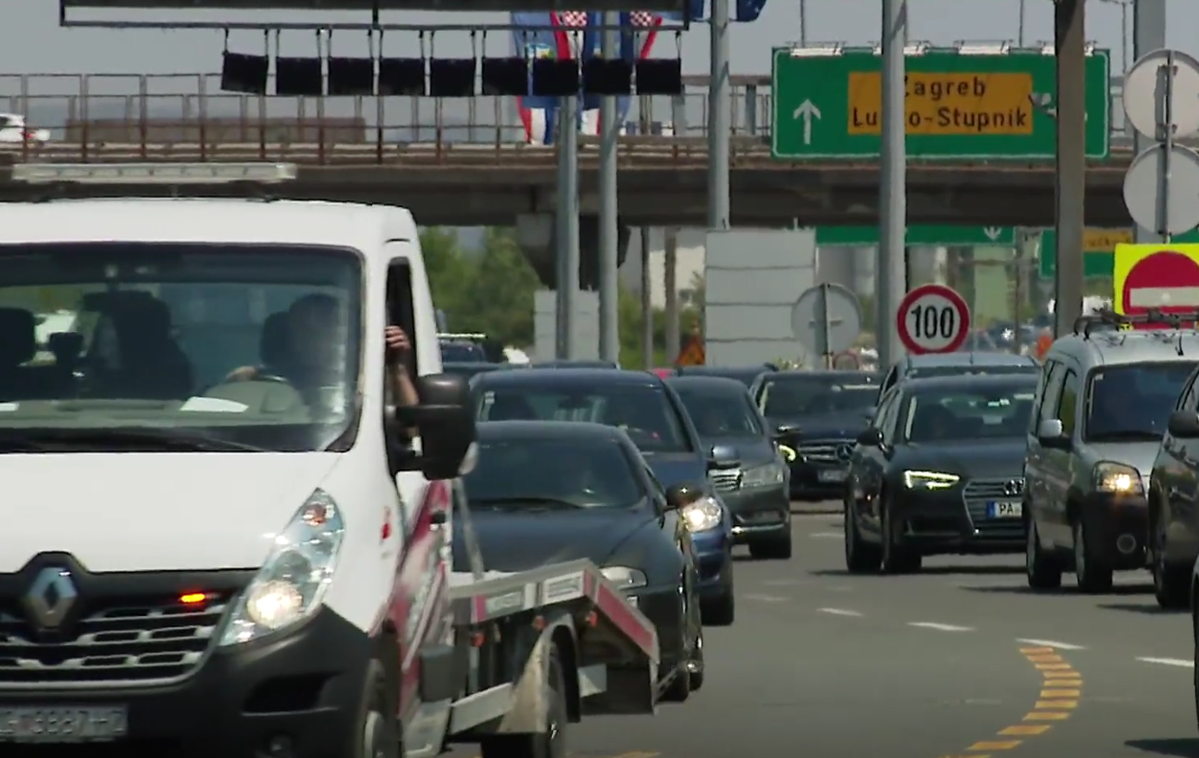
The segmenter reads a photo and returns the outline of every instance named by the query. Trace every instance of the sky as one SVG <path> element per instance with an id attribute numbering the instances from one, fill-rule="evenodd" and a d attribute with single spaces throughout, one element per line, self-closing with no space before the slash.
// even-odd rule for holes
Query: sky
<path id="1" fill-rule="evenodd" d="M 135 30 L 59 29 L 55 0 L 0 0 L 11 7 L 0 27 L 0 71 L 6 74 L 91 73 L 196 73 L 217 71 L 224 39 L 220 32 Z M 800 39 L 800 7 L 805 7 L 808 42 L 870 43 L 878 39 L 880 0 L 771 0 L 761 18 L 753 24 L 734 24 L 732 35 L 732 69 L 737 75 L 769 72 L 769 48 Z M 1021 0 L 909 0 L 910 39 L 946 45 L 959 40 L 980 41 L 1017 40 Z M 1114 2 L 1090 0 L 1087 4 L 1087 37 L 1112 50 L 1113 71 L 1123 70 L 1121 30 L 1122 7 Z M 1194 0 L 1168 0 L 1168 44 L 1199 57 L 1199 3 Z M 1025 0 L 1025 40 L 1029 45 L 1052 39 L 1052 0 Z M 408 12 L 386 15 L 383 21 L 397 23 L 467 23 L 503 23 L 505 14 L 460 14 Z M 682 35 L 683 66 L 688 73 L 705 73 L 708 66 L 707 30 L 701 25 Z M 254 21 L 280 18 L 279 14 L 188 14 L 152 15 L 124 12 L 122 18 L 188 19 Z M 464 34 L 443 33 L 436 38 L 438 52 L 453 55 L 470 53 L 470 39 Z M 295 32 L 283 36 L 283 54 L 307 55 L 315 48 L 312 34 Z M 366 51 L 361 35 L 334 34 L 334 51 L 350 54 Z M 251 53 L 261 49 L 261 35 L 242 31 L 231 36 L 233 46 Z M 287 20 L 367 20 L 365 15 L 287 13 Z M 416 35 L 396 34 L 389 38 L 389 49 L 413 45 Z M 11 81 L 0 81 L 0 94 L 13 94 Z M 659 52 L 673 51 L 673 45 L 660 43 Z M 507 37 L 498 33 L 494 39 L 502 39 L 506 51 Z"/>

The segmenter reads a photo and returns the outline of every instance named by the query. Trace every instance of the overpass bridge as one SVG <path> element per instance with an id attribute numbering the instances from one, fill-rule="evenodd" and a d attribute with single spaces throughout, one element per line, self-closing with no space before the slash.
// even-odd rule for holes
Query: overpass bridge
<path id="1" fill-rule="evenodd" d="M 465 100 L 394 97 L 265 98 L 220 93 L 217 75 L 0 75 L 0 110 L 26 116 L 31 127 L 52 129 L 53 141 L 38 149 L 24 144 L 0 145 L 0 200 L 16 200 L 46 192 L 12 182 L 5 164 L 21 162 L 51 163 L 189 161 L 287 161 L 300 165 L 298 182 L 279 188 L 279 197 L 350 200 L 405 205 L 428 225 L 511 225 L 519 215 L 554 211 L 557 156 L 553 147 L 523 144 L 524 134 L 511 99 L 484 97 Z M 767 76 L 735 76 L 731 170 L 733 223 L 739 225 L 857 225 L 877 222 L 879 173 L 874 161 L 774 161 L 770 155 L 770 82 Z M 623 225 L 705 225 L 707 196 L 706 77 L 687 77 L 687 93 L 671 98 L 642 98 L 635 102 L 633 119 L 663 125 L 662 134 L 631 134 L 621 137 L 619 155 L 619 204 Z M 912 161 L 908 170 L 908 217 L 912 224 L 1052 225 L 1054 204 L 1053 165 L 1015 161 L 974 162 Z M 1099 226 L 1130 225 L 1122 197 L 1123 175 L 1133 154 L 1119 117 L 1110 159 L 1089 165 L 1087 180 L 1087 224 Z M 598 140 L 584 136 L 580 141 L 582 209 L 585 214 L 597 209 Z M 219 195 L 228 188 L 189 188 L 189 194 Z M 162 187 L 146 186 L 145 194 L 162 193 Z M 1115 81 L 1111 97 L 1118 101 L 1120 82 Z M 1112 114 L 1123 114 L 1116 101 Z"/>

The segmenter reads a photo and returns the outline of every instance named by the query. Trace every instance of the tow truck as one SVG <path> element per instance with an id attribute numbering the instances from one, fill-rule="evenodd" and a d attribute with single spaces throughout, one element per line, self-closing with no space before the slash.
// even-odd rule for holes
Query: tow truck
<path id="1" fill-rule="evenodd" d="M 202 757 L 434 756 L 454 742 L 478 743 L 484 757 L 564 756 L 567 724 L 593 714 L 649 714 L 657 708 L 659 650 L 655 628 L 590 561 L 576 561 L 513 574 L 488 573 L 479 556 L 459 478 L 477 459 L 473 405 L 464 380 L 441 372 L 436 320 L 415 222 L 407 210 L 383 206 L 265 199 L 298 174 L 293 164 L 18 164 L 11 179 L 48 191 L 49 201 L 0 204 L 0 344 L 27 344 L 34 318 L 18 302 L 23 291 L 82 293 L 80 332 L 107 323 L 113 334 L 68 335 L 93 346 L 75 358 L 61 390 L 32 382 L 5 396 L 0 449 L 0 513 L 22 528 L 0 532 L 0 743 L 6 755 L 30 744 L 88 751 L 98 743 Z M 245 335 L 261 332 L 262 364 L 213 383 L 194 382 L 180 394 L 98 391 L 96 343 L 112 343 L 136 358 L 123 325 L 156 323 L 165 311 L 188 349 L 160 340 L 153 349 L 211 362 L 247 349 Z M 325 318 L 309 325 L 339 335 L 323 380 L 306 394 L 281 366 L 283 347 L 315 349 L 316 332 L 296 332 L 303 294 L 287 309 L 268 315 L 262 304 L 317 286 Z M 400 356 L 385 341 L 386 326 L 406 330 L 413 349 Z M 416 403 L 397 404 L 396 383 L 406 373 L 415 387 Z M 451 555 L 452 529 L 463 529 L 467 556 Z M 222 305 L 217 322 L 203 300 L 215 291 Z"/>

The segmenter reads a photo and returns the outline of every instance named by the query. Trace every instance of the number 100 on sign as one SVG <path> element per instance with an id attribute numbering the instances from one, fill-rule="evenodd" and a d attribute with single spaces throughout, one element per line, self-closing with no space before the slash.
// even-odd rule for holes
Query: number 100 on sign
<path id="1" fill-rule="evenodd" d="M 969 330 L 970 318 L 969 310 L 963 298 L 953 289 L 940 285 L 926 285 L 910 291 L 902 302 L 897 315 L 899 337 L 909 352 L 917 354 L 954 352 L 959 349 L 964 343 Z"/>

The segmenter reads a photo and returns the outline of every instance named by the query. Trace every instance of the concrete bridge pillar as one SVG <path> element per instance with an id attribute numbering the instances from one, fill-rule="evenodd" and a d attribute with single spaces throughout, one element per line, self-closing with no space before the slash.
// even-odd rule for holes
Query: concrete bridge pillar
<path id="1" fill-rule="evenodd" d="M 518 217 L 516 229 L 518 242 L 545 287 L 553 289 L 556 282 L 555 260 L 556 246 L 556 232 L 553 214 L 526 214 Z M 580 249 L 580 288 L 584 290 L 598 290 L 599 242 L 598 216 L 585 215 L 580 217 L 579 227 Z M 626 259 L 632 230 L 626 225 L 620 224 L 618 239 L 618 265 L 622 265 Z"/>

